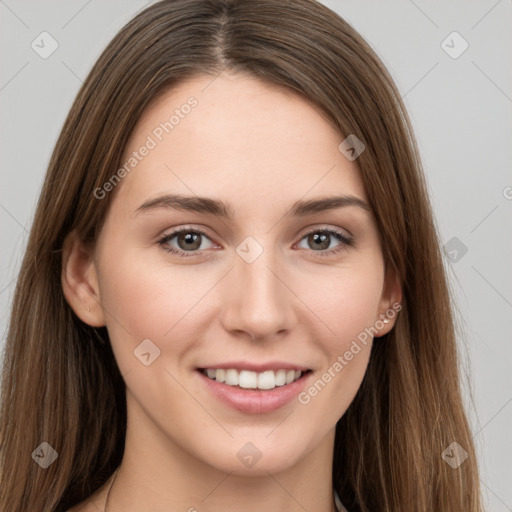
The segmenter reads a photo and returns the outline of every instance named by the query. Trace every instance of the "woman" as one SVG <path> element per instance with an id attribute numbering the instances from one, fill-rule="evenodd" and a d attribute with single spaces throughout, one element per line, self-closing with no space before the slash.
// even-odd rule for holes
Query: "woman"
<path id="1" fill-rule="evenodd" d="M 52 155 L 17 284 L 4 360 L 0 429 L 2 510 L 31 511 L 252 510 L 482 512 L 476 456 L 461 397 L 455 336 L 438 238 L 412 130 L 398 91 L 379 59 L 356 31 L 331 10 L 313 1 L 164 0 L 147 8 L 121 30 L 99 58 L 77 96 Z"/>

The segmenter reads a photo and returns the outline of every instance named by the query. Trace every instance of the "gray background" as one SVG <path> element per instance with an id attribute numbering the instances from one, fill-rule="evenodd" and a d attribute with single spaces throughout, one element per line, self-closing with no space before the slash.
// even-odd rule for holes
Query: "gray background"
<path id="1" fill-rule="evenodd" d="M 512 429 L 512 340 L 512 269 L 512 173 L 510 169 L 512 158 L 512 0 L 450 1 L 431 0 L 359 1 L 325 0 L 325 4 L 345 18 L 366 38 L 391 72 L 406 103 L 415 128 L 443 246 L 458 313 L 458 336 L 462 357 L 469 369 L 464 392 L 480 460 L 482 484 L 489 512 L 512 511 Z M 0 43 L 2 54 L 0 69 L 1 170 L 0 175 L 0 325 L 3 346 L 14 284 L 48 161 L 66 115 L 84 78 L 108 41 L 136 13 L 149 3 L 139 0 L 51 0 L 43 2 L 24 0 L 0 0 Z M 50 33 L 60 46 L 47 60 L 40 57 L 30 45 L 44 31 Z M 454 59 L 463 48 L 464 40 L 450 35 L 456 30 L 470 46 Z"/>

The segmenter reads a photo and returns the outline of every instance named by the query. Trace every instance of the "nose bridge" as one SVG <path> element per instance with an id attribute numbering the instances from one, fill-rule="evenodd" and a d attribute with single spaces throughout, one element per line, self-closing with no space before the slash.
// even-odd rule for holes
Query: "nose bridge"
<path id="1" fill-rule="evenodd" d="M 270 238 L 267 238 L 267 247 L 263 248 L 263 242 L 259 242 L 248 236 L 238 247 L 230 284 L 233 293 L 225 311 L 226 328 L 246 331 L 254 338 L 262 338 L 290 328 L 292 319 L 292 312 L 290 300 L 290 293 L 279 277 L 279 270 L 280 266 L 271 247 L 268 246 Z"/>

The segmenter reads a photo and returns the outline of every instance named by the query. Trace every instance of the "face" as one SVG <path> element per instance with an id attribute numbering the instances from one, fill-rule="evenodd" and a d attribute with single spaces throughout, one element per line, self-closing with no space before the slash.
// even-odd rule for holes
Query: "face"
<path id="1" fill-rule="evenodd" d="M 101 304 L 95 321 L 107 326 L 116 359 L 126 382 L 129 428 L 139 432 L 157 432 L 164 446 L 220 470 L 252 473 L 280 471 L 297 463 L 328 440 L 331 451 L 335 425 L 353 400 L 365 373 L 372 343 L 370 327 L 379 327 L 378 337 L 393 326 L 379 321 L 398 297 L 386 278 L 379 237 L 371 212 L 364 207 L 367 198 L 355 160 L 350 162 L 338 148 L 344 138 L 315 107 L 294 93 L 264 84 L 249 75 L 225 73 L 212 81 L 212 76 L 191 79 L 163 95 L 144 112 L 126 148 L 122 162 L 129 165 L 96 196 L 113 194 L 106 220 L 94 250 L 91 278 Z M 324 198 L 357 198 L 351 202 L 316 203 Z M 262 457 L 251 467 L 250 457 Z M 250 389 L 257 384 L 266 389 Z"/>

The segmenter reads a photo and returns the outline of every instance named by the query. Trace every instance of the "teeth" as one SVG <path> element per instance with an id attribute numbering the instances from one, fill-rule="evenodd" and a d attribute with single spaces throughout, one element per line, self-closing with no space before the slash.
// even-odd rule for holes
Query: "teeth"
<path id="1" fill-rule="evenodd" d="M 286 370 L 277 370 L 279 371 L 275 372 L 275 385 L 277 386 L 281 386 L 286 384 Z"/>
<path id="2" fill-rule="evenodd" d="M 229 369 L 225 371 L 225 383 L 229 385 L 235 386 L 239 384 L 239 373 L 234 369 Z"/>
<path id="3" fill-rule="evenodd" d="M 258 389 L 272 389 L 276 387 L 275 380 L 275 373 L 269 370 L 258 374 L 257 379 L 257 385 Z"/>
<path id="4" fill-rule="evenodd" d="M 246 389 L 259 389 L 266 390 L 275 388 L 277 386 L 282 386 L 290 383 L 300 378 L 303 372 L 296 370 L 288 370 L 282 369 L 275 371 L 269 370 L 259 373 L 253 371 L 243 370 L 239 371 L 235 369 L 205 369 L 204 373 L 210 378 L 219 382 L 223 382 L 229 385 L 236 386 Z"/>
<path id="5" fill-rule="evenodd" d="M 256 372 L 243 370 L 239 374 L 238 383 L 240 387 L 249 389 L 253 389 L 257 387 L 258 381 L 258 376 Z M 236 370 L 229 370 L 235 373 L 237 373 Z"/>

